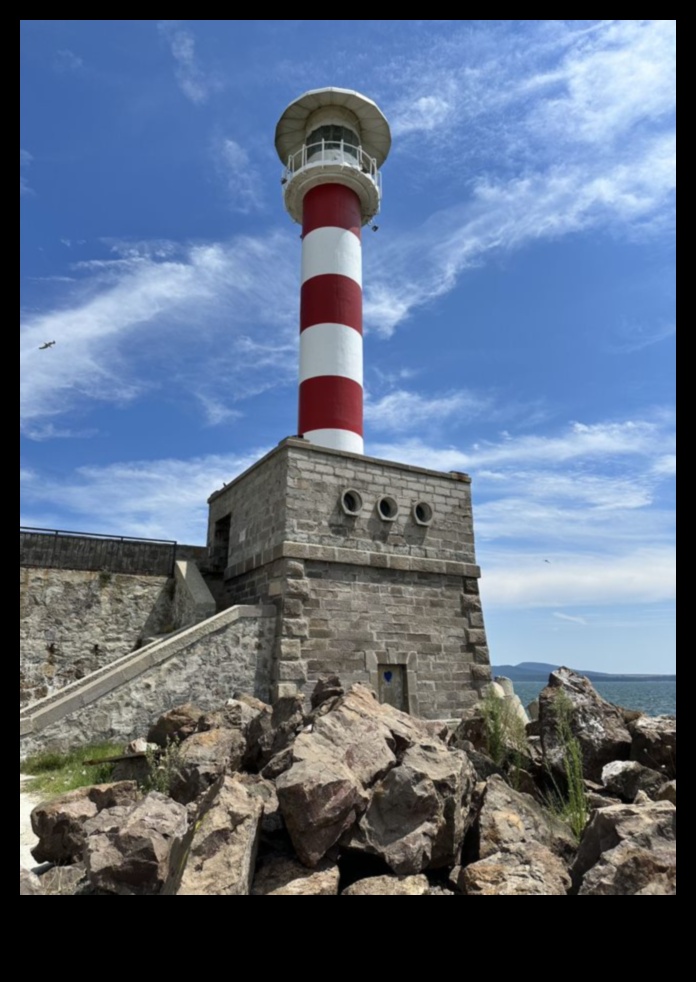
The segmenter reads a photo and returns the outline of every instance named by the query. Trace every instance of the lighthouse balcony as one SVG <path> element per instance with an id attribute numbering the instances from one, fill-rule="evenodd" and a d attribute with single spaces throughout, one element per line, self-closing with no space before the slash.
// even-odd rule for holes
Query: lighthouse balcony
<path id="1" fill-rule="evenodd" d="M 283 187 L 286 208 L 297 222 L 302 222 L 302 200 L 309 189 L 322 183 L 339 183 L 352 188 L 360 197 L 363 224 L 370 222 L 379 209 L 381 194 L 381 177 L 376 160 L 365 152 L 362 147 L 342 140 L 323 140 L 305 144 L 296 152 L 290 155 L 281 180 Z"/>

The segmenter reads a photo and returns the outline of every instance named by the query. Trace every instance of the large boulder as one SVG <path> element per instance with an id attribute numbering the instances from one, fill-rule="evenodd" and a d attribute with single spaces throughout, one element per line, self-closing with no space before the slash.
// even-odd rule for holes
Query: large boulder
<path id="1" fill-rule="evenodd" d="M 670 715 L 652 716 L 641 716 L 628 724 L 631 740 L 630 758 L 648 767 L 660 771 L 666 779 L 676 779 L 676 716 Z"/>
<path id="2" fill-rule="evenodd" d="M 566 895 L 572 882 L 565 863 L 545 846 L 531 842 L 507 852 L 498 852 L 462 868 L 456 868 L 456 874 L 449 879 L 466 895 Z"/>
<path id="3" fill-rule="evenodd" d="M 226 776 L 220 778 L 205 796 L 190 830 L 178 839 L 172 851 L 171 874 L 163 891 L 163 895 L 249 895 L 258 845 L 263 804 L 260 798 L 249 793 L 246 787 L 234 777 Z"/>
<path id="4" fill-rule="evenodd" d="M 431 888 L 427 876 L 422 875 L 394 876 L 386 875 L 371 877 L 357 881 L 342 891 L 342 895 L 429 895 Z"/>
<path id="5" fill-rule="evenodd" d="M 27 869 L 20 864 L 20 895 L 44 895 L 44 891 L 39 878 L 35 873 Z"/>
<path id="6" fill-rule="evenodd" d="M 199 707 L 191 703 L 185 703 L 162 714 L 154 725 L 149 730 L 147 736 L 147 742 L 156 744 L 163 748 L 167 747 L 171 743 L 181 742 L 196 732 L 202 711 Z"/>
<path id="7" fill-rule="evenodd" d="M 174 799 L 184 804 L 194 800 L 208 789 L 222 774 L 235 772 L 241 764 L 246 745 L 244 737 L 239 729 L 214 728 L 192 734 L 179 746 L 170 792 Z"/>
<path id="8" fill-rule="evenodd" d="M 394 767 L 399 757 L 421 739 L 432 744 L 434 735 L 443 732 L 443 726 L 415 719 L 385 704 L 379 704 L 371 690 L 364 685 L 354 684 L 336 703 L 331 711 L 319 717 L 297 737 L 293 745 L 290 766 L 275 780 L 281 811 L 298 857 L 308 866 L 315 866 L 326 853 L 355 823 L 369 803 L 373 786 Z"/>
<path id="9" fill-rule="evenodd" d="M 575 854 L 576 843 L 570 828 L 547 809 L 542 806 L 530 795 L 514 790 L 500 776 L 494 775 L 487 782 L 478 820 L 479 846 L 479 859 L 487 858 L 499 852 L 517 852 L 526 848 L 531 844 L 543 845 L 563 859 L 568 860 Z"/>
<path id="10" fill-rule="evenodd" d="M 217 728 L 236 729 L 245 734 L 252 720 L 268 707 L 264 704 L 254 700 L 259 705 L 251 705 L 247 700 L 229 699 L 222 708 L 204 713 L 199 719 L 197 725 L 198 732 Z"/>
<path id="11" fill-rule="evenodd" d="M 619 708 L 603 699 L 596 691 L 587 678 L 566 668 L 560 668 L 550 674 L 548 686 L 539 695 L 539 726 L 544 757 L 547 766 L 561 779 L 565 778 L 565 752 L 569 734 L 578 741 L 581 750 L 584 777 L 600 782 L 602 768 L 611 761 L 628 759 L 631 748 L 631 737 Z"/>
<path id="12" fill-rule="evenodd" d="M 642 804 L 619 804 L 596 811 L 584 832 L 572 870 L 574 883 L 580 894 L 632 894 L 653 892 L 652 888 L 659 886 L 658 894 L 664 886 L 673 882 L 676 874 L 676 807 L 669 801 L 649 802 Z"/>
<path id="13" fill-rule="evenodd" d="M 368 808 L 348 835 L 343 838 L 342 845 L 381 857 L 395 873 L 403 875 L 419 873 L 425 869 L 452 866 L 458 861 L 466 828 L 476 773 L 463 751 L 449 750 L 441 741 L 419 742 L 405 751 L 401 761 L 374 788 Z"/>
<path id="14" fill-rule="evenodd" d="M 312 871 L 295 860 L 284 856 L 270 856 L 259 866 L 253 882 L 252 895 L 337 895 L 340 875 L 338 867 L 335 863 L 326 860 L 321 862 Z"/>
<path id="15" fill-rule="evenodd" d="M 614 761 L 604 766 L 602 770 L 602 783 L 607 790 L 617 795 L 621 800 L 629 802 L 634 800 L 638 791 L 644 791 L 651 799 L 657 799 L 660 788 L 665 784 L 664 775 L 635 761 Z"/>
<path id="16" fill-rule="evenodd" d="M 150 895 L 159 893 L 168 875 L 170 850 L 174 839 L 183 837 L 187 829 L 187 813 L 184 806 L 157 792 L 152 792 L 133 805 L 105 809 L 85 823 L 86 841 L 84 851 L 84 858 L 90 882 L 100 889 L 119 895 Z"/>
<path id="17" fill-rule="evenodd" d="M 305 722 L 302 697 L 296 695 L 279 698 L 272 707 L 266 705 L 250 722 L 246 731 L 247 747 L 243 762 L 244 770 L 261 771 L 271 759 L 290 745 Z"/>
<path id="18" fill-rule="evenodd" d="M 32 830 L 39 839 L 38 843 L 31 851 L 37 862 L 49 862 L 65 864 L 81 860 L 85 839 L 84 825 L 87 820 L 95 816 L 103 809 L 135 802 L 138 795 L 137 785 L 132 780 L 82 787 L 37 805 L 31 813 Z"/>

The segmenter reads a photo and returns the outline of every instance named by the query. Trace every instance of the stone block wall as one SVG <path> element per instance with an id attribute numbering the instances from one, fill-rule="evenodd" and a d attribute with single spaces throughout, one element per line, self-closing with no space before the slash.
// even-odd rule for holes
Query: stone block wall
<path id="1" fill-rule="evenodd" d="M 172 581 L 166 576 L 151 576 L 75 570 L 20 567 L 20 706 L 29 704 L 98 669 L 131 651 L 143 635 L 159 634 L 172 629 L 171 618 Z"/>
<path id="2" fill-rule="evenodd" d="M 429 718 L 457 716 L 491 675 L 477 581 L 480 573 L 475 561 L 470 483 L 466 474 L 442 473 L 313 446 L 291 437 L 211 499 L 209 546 L 215 542 L 215 524 L 229 522 L 230 532 L 225 569 L 225 604 L 273 602 L 278 612 L 273 670 L 275 694 L 308 689 L 318 674 L 338 673 L 344 682 L 367 681 L 384 694 L 384 680 L 397 682 L 403 707 Z M 391 513 L 386 519 L 378 505 L 386 497 Z M 345 491 L 351 492 L 351 509 L 346 509 Z"/>

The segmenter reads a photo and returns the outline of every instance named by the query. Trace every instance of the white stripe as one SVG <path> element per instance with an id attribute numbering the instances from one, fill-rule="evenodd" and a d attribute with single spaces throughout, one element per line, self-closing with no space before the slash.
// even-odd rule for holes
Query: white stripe
<path id="1" fill-rule="evenodd" d="M 364 449 L 363 437 L 351 431 L 342 429 L 318 429 L 303 434 L 304 438 L 313 444 L 333 449 L 362 454 Z"/>
<path id="2" fill-rule="evenodd" d="M 329 274 L 339 274 L 349 277 L 362 286 L 361 242 L 353 232 L 333 226 L 326 226 L 315 229 L 304 237 L 302 249 L 302 265 L 301 278 L 302 284 L 315 275 Z"/>
<path id="3" fill-rule="evenodd" d="M 300 382 L 314 377 L 331 375 L 349 378 L 363 386 L 363 348 L 362 337 L 358 331 L 345 325 L 331 323 L 315 324 L 300 333 Z"/>

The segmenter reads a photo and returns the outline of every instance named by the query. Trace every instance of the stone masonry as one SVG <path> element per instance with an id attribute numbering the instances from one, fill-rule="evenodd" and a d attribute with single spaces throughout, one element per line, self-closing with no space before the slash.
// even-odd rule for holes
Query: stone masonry
<path id="1" fill-rule="evenodd" d="M 319 674 L 336 673 L 346 685 L 359 680 L 371 684 L 381 699 L 426 718 L 451 718 L 460 715 L 491 675 L 478 587 L 479 569 L 475 562 L 470 480 L 464 473 L 443 473 L 316 446 L 298 438 L 289 438 L 210 499 L 208 553 L 224 578 L 223 605 L 274 602 L 277 615 L 272 671 L 273 695 L 306 692 Z"/>

